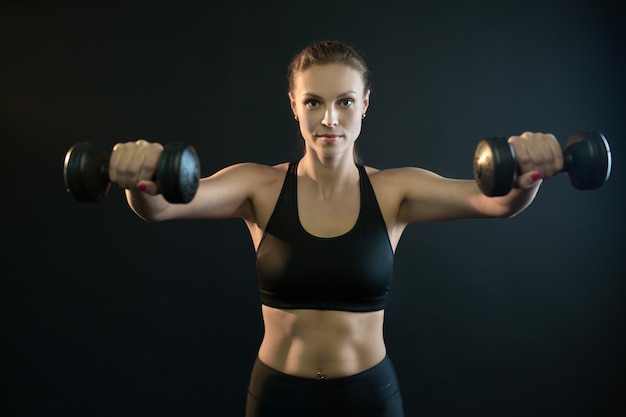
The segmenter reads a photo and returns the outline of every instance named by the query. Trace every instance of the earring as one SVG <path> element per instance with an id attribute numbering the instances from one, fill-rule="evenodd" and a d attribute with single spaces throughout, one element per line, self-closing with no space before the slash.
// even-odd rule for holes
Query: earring
<path id="1" fill-rule="evenodd" d="M 299 120 L 297 115 L 294 114 L 294 118 L 297 122 Z"/>
<path id="2" fill-rule="evenodd" d="M 364 119 L 366 117 L 366 113 L 363 113 L 362 115 L 362 119 Z"/>

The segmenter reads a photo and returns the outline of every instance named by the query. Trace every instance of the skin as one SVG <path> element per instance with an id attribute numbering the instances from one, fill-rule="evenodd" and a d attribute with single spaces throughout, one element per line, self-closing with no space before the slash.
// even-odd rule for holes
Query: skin
<path id="1" fill-rule="evenodd" d="M 298 166 L 298 206 L 300 221 L 307 232 L 320 237 L 334 237 L 348 232 L 356 222 L 359 210 L 359 175 L 353 159 L 353 147 L 361 132 L 362 119 L 369 106 L 369 93 L 359 72 L 340 63 L 312 67 L 297 74 L 289 97 L 291 108 L 298 120 L 306 151 Z M 366 167 L 383 215 L 394 251 L 406 226 L 412 222 L 488 217 L 511 217 L 526 208 L 534 199 L 542 179 L 556 175 L 563 167 L 561 148 L 553 135 L 526 132 L 510 138 L 521 172 L 515 189 L 504 197 L 490 198 L 482 194 L 473 180 L 448 179 L 420 168 L 401 168 L 382 170 Z M 232 165 L 202 180 L 193 202 L 183 205 L 171 205 L 158 194 L 157 186 L 151 181 L 163 146 L 141 140 L 115 145 L 110 161 L 110 180 L 126 189 L 129 206 L 147 222 L 186 218 L 241 218 L 246 222 L 256 249 L 275 206 L 286 174 L 288 163 L 271 166 L 249 163 Z M 280 372 L 315 379 L 321 374 L 328 378 L 348 376 L 365 370 L 379 363 L 386 354 L 383 332 L 384 310 L 362 313 L 321 310 L 277 309 L 263 305 L 262 311 L 266 331 L 259 350 L 259 359 Z"/>

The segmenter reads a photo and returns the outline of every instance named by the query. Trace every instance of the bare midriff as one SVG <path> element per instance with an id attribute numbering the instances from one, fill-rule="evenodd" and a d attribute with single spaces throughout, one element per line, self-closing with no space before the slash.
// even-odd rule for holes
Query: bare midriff
<path id="1" fill-rule="evenodd" d="M 383 336 L 384 310 L 369 312 L 353 312 L 329 310 L 279 309 L 263 305 L 262 309 L 265 328 L 265 333 L 259 352 L 259 360 L 278 371 L 291 375 L 308 378 L 325 379 L 338 378 L 353 375 L 373 367 L 384 359 L 386 352 Z"/>

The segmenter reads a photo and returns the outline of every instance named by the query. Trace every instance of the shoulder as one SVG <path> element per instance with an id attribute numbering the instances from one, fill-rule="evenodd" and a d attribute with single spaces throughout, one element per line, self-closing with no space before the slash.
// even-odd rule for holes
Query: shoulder
<path id="1" fill-rule="evenodd" d="M 270 165 L 248 162 L 237 163 L 224 168 L 207 178 L 209 179 L 218 180 L 222 178 L 228 178 L 245 181 L 247 183 L 269 183 L 283 180 L 286 174 L 289 164 L 288 162 L 275 165 Z"/>
<path id="2" fill-rule="evenodd" d="M 427 189 L 433 188 L 432 183 L 432 178 L 437 176 L 429 171 L 421 168 L 407 167 L 380 169 L 369 166 L 364 166 L 373 188 L 378 204 L 389 230 L 391 240 L 397 244 L 404 228 L 408 222 L 401 214 L 406 203 L 415 193 L 415 190 L 421 190 L 420 193 Z"/>
<path id="3" fill-rule="evenodd" d="M 448 198 L 448 193 L 460 191 L 454 186 L 460 182 L 443 177 L 431 171 L 422 168 L 414 167 L 406 167 L 383 169 L 378 169 L 370 167 L 366 167 L 366 171 L 376 194 L 379 200 L 386 200 L 391 202 L 395 206 L 409 200 L 414 202 L 418 201 L 429 203 L 442 199 Z"/>
<path id="4" fill-rule="evenodd" d="M 380 169 L 369 166 L 364 166 L 380 205 L 385 205 L 389 204 L 389 208 L 393 211 L 397 211 L 401 203 L 416 189 L 423 191 L 433 187 L 437 182 L 437 178 L 442 178 L 430 171 L 421 168 L 411 167 L 405 167 Z"/>
<path id="5" fill-rule="evenodd" d="M 222 170 L 229 170 L 241 172 L 257 173 L 261 175 L 273 175 L 280 172 L 285 173 L 289 165 L 289 162 L 280 163 L 275 165 L 271 165 L 252 162 L 239 162 L 241 163 L 236 163 L 225 168 Z"/>
<path id="6" fill-rule="evenodd" d="M 224 175 L 232 180 L 227 182 L 235 187 L 241 187 L 245 188 L 248 197 L 258 204 L 269 203 L 273 199 L 277 198 L 279 193 L 283 186 L 290 163 L 286 162 L 275 165 L 268 165 L 250 162 L 234 164 L 215 174 L 214 176 Z"/>
<path id="7" fill-rule="evenodd" d="M 264 230 L 270 218 L 283 186 L 290 163 L 286 162 L 275 165 L 267 165 L 255 163 L 240 163 L 227 168 L 232 170 L 238 179 L 237 184 L 245 183 L 247 199 L 250 205 L 249 210 L 242 215 L 252 229 L 257 231 Z M 253 238 L 258 236 L 253 233 Z"/>
<path id="8" fill-rule="evenodd" d="M 401 188 L 409 184 L 413 186 L 418 182 L 431 182 L 435 180 L 443 178 L 433 172 L 422 168 L 414 167 L 405 167 L 380 169 L 369 166 L 365 166 L 365 169 L 373 185 L 377 185 L 383 187 Z"/>

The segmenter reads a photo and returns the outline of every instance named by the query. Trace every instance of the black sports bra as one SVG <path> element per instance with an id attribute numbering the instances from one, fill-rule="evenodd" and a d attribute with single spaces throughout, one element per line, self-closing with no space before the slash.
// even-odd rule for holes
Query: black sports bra
<path id="1" fill-rule="evenodd" d="M 297 193 L 297 162 L 291 162 L 280 195 L 257 250 L 257 270 L 261 301 L 264 305 L 284 309 L 310 309 L 364 312 L 384 309 L 393 274 L 393 251 L 383 217 L 367 174 L 362 165 L 357 165 L 360 177 L 360 210 L 357 222 L 350 231 L 340 236 L 329 238 L 322 238 L 311 235 L 301 225 L 298 214 Z"/>

